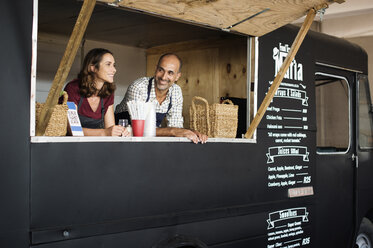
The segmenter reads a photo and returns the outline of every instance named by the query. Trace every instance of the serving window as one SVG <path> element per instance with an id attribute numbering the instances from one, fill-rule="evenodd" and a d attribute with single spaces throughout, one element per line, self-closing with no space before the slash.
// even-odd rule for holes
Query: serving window
<path id="1" fill-rule="evenodd" d="M 117 87 L 114 100 L 114 108 L 122 99 L 128 87 L 135 79 L 145 76 L 153 76 L 158 59 L 163 53 L 172 52 L 176 53 L 183 60 L 182 77 L 176 82 L 182 89 L 184 101 L 183 106 L 184 128 L 190 128 L 190 117 L 189 110 L 193 96 L 199 96 L 205 98 L 210 104 L 218 103 L 227 98 L 232 100 L 239 108 L 237 139 L 210 139 L 210 141 L 237 142 L 254 142 L 249 140 L 240 138 L 246 131 L 254 113 L 255 98 L 254 85 L 256 80 L 254 63 L 255 51 L 255 44 L 254 39 L 222 31 L 209 29 L 138 13 L 115 8 L 101 4 L 97 4 L 94 10 L 83 40 L 68 77 L 66 83 L 77 77 L 84 55 L 92 48 L 101 47 L 111 50 L 115 56 L 117 70 L 115 81 Z M 36 43 L 33 51 L 37 58 L 33 66 L 36 70 L 32 80 L 31 138 L 33 142 L 59 142 L 82 141 L 120 141 L 116 138 L 106 137 L 102 138 L 84 137 L 35 137 L 35 102 L 45 102 L 50 87 L 74 25 L 82 3 L 74 0 L 40 0 L 36 2 L 38 14 L 34 20 L 34 27 L 38 27 L 35 36 Z M 160 138 L 119 138 L 123 140 L 144 141 L 189 141 L 183 138 Z"/>

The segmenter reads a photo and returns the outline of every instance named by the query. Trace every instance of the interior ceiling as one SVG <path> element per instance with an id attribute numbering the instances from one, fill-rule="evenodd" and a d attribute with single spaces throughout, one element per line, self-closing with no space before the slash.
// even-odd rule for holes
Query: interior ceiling
<path id="1" fill-rule="evenodd" d="M 92 40 L 101 41 L 143 48 L 148 48 L 169 43 L 200 39 L 215 38 L 219 38 L 231 36 L 239 36 L 237 34 L 226 32 L 220 30 L 190 25 L 136 12 L 132 12 L 125 10 L 108 6 L 99 2 L 95 7 L 94 12 L 87 28 L 85 38 Z M 41 33 L 55 34 L 66 36 L 70 36 L 82 4 L 82 0 L 38 0 L 39 11 L 38 16 L 39 23 L 38 28 Z M 359 15 L 370 13 L 373 15 L 373 0 L 347 0 L 342 4 L 335 3 L 330 5 L 324 16 L 324 20 L 339 19 L 337 18 L 346 19 Z M 370 23 L 366 25 L 366 30 L 372 32 Z M 304 20 L 300 19 L 294 23 L 299 23 Z M 364 23 L 360 23 L 360 30 Z"/>
<path id="2" fill-rule="evenodd" d="M 139 13 L 127 11 L 101 4 L 96 4 L 95 8 L 85 34 L 85 39 L 114 43 L 143 48 L 147 48 L 161 45 L 169 43 L 200 39 L 213 38 L 219 38 L 236 35 L 218 30 L 209 29 L 173 21 Z M 82 1 L 72 0 L 38 0 L 39 11 L 38 18 L 38 28 L 39 32 L 66 36 L 70 36 L 82 5 Z"/>
<path id="3" fill-rule="evenodd" d="M 255 36 L 259 37 L 275 30 L 307 14 L 311 8 L 315 8 L 319 9 L 333 3 L 334 0 L 279 0 L 185 0 L 97 0 L 97 2 L 103 2 L 125 8 L 168 17 L 179 21 L 198 24 L 223 30 L 228 30 L 237 32 L 251 36 Z M 339 2 L 345 0 L 335 0 Z"/>

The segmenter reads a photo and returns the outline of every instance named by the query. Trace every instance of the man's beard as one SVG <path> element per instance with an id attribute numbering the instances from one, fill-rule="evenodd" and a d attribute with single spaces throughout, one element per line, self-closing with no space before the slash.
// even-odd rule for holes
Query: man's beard
<path id="1" fill-rule="evenodd" d="M 169 80 L 163 80 L 164 81 L 168 82 L 167 83 L 166 85 L 162 84 L 159 84 L 159 83 L 161 80 L 162 79 L 158 78 L 155 80 L 155 84 L 158 90 L 165 90 L 169 88 L 171 83 L 171 81 Z"/>

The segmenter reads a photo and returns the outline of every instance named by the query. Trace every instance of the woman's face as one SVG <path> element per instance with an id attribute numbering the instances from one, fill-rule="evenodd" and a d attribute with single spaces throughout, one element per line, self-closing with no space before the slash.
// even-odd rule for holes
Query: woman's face
<path id="1" fill-rule="evenodd" d="M 91 68 L 94 73 L 95 71 L 95 82 L 98 83 L 105 83 L 103 82 L 113 83 L 114 81 L 114 76 L 116 72 L 115 63 L 114 57 L 109 53 L 105 53 L 107 54 L 104 54 L 100 63 L 99 64 L 99 69 L 95 68 L 92 64 Z"/>

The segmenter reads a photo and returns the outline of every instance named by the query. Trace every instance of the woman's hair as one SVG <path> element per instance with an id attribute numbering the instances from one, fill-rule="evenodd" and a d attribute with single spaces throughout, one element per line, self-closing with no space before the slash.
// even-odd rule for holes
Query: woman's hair
<path id="1" fill-rule="evenodd" d="M 80 94 L 84 97 L 89 97 L 97 93 L 100 97 L 104 98 L 114 93 L 116 87 L 114 83 L 105 82 L 102 88 L 98 91 L 95 85 L 94 78 L 95 80 L 95 73 L 91 69 L 92 64 L 98 70 L 102 59 L 104 55 L 108 53 L 114 55 L 109 50 L 101 48 L 96 48 L 91 50 L 87 54 L 84 59 L 83 65 L 78 75 L 79 83 Z"/>

